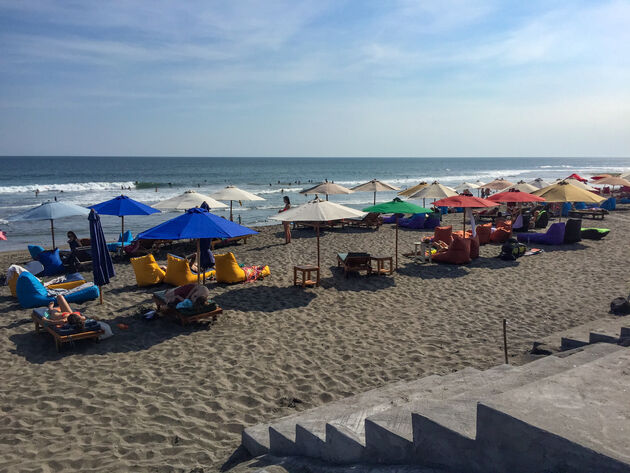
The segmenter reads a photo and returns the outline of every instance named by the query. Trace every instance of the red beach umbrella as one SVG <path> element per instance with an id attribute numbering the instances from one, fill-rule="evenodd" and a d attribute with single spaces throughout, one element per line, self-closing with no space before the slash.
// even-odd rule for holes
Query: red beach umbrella
<path id="1" fill-rule="evenodd" d="M 544 198 L 520 191 L 512 190 L 507 191 L 495 194 L 487 198 L 487 200 L 495 202 L 510 203 L 542 202 L 546 201 Z"/>
<path id="2" fill-rule="evenodd" d="M 584 183 L 586 183 L 588 180 L 582 177 L 575 173 L 574 173 L 567 177 L 567 179 L 575 179 Z"/>
<path id="3" fill-rule="evenodd" d="M 499 204 L 490 200 L 467 195 L 455 195 L 457 196 L 448 197 L 434 202 L 434 206 L 441 207 L 445 206 L 448 207 L 475 208 L 484 208 L 497 206 Z M 463 225 L 464 235 L 465 233 L 465 229 L 466 217 L 464 212 Z"/>

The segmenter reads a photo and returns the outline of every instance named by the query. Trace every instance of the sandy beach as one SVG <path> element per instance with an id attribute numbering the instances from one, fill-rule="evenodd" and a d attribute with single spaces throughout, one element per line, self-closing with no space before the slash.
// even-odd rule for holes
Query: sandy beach
<path id="1" fill-rule="evenodd" d="M 602 222 L 585 220 L 582 225 L 611 228 L 611 234 L 603 240 L 556 247 L 544 247 L 544 253 L 510 262 L 498 259 L 500 245 L 481 246 L 481 258 L 466 266 L 419 264 L 401 255 L 398 272 L 392 276 L 344 276 L 335 266 L 337 252 L 360 251 L 394 256 L 394 228 L 387 224 L 377 230 L 350 229 L 327 231 L 321 235 L 322 277 L 321 288 L 293 288 L 293 264 L 313 263 L 317 255 L 313 230 L 294 230 L 292 244 L 285 245 L 281 226 L 264 227 L 246 243 L 215 252 L 233 251 L 240 264 L 270 264 L 271 276 L 262 281 L 235 285 L 207 284 L 215 301 L 225 310 L 216 323 L 182 327 L 170 319 L 143 320 L 141 314 L 152 308 L 151 293 L 169 287 L 137 288 L 130 263 L 116 263 L 117 276 L 104 290 L 104 305 L 94 301 L 76 306 L 87 316 L 111 323 L 115 336 L 97 343 L 82 340 L 58 353 L 50 336 L 35 333 L 28 309 L 22 309 L 6 287 L 0 287 L 1 384 L 0 471 L 13 472 L 132 472 L 218 471 L 239 445 L 242 428 L 396 381 L 446 373 L 469 366 L 484 369 L 503 362 L 502 319 L 507 317 L 510 356 L 515 360 L 538 338 L 606 315 L 611 299 L 628 294 L 630 206 L 621 206 Z M 414 242 L 433 232 L 400 229 L 400 253 L 412 252 Z M 0 270 L 3 274 L 11 263 L 28 262 L 27 253 L 0 253 Z M 193 246 L 176 245 L 168 251 L 178 254 L 193 253 Z M 461 215 L 445 216 L 445 222 L 461 229 Z M 126 331 L 116 327 L 119 322 L 130 326 Z M 166 251 L 157 258 L 165 263 Z M 91 271 L 82 272 L 91 281 Z"/>

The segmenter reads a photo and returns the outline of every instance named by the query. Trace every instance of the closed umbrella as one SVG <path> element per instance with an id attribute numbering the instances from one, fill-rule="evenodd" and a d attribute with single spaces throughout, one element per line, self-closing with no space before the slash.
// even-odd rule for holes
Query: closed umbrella
<path id="1" fill-rule="evenodd" d="M 55 201 L 44 203 L 34 208 L 8 218 L 10 222 L 45 220 L 50 220 L 51 232 L 53 249 L 56 247 L 54 233 L 54 220 L 62 218 L 77 216 L 87 216 L 89 213 L 89 209 L 74 204 Z"/>
<path id="2" fill-rule="evenodd" d="M 139 234 L 138 239 L 160 239 L 170 240 L 193 239 L 197 240 L 197 261 L 199 266 L 201 266 L 201 248 L 200 239 L 223 238 L 233 238 L 242 236 L 258 234 L 258 232 L 233 222 L 217 216 L 202 208 L 190 208 L 185 213 L 176 217 Z M 198 271 L 198 282 L 200 282 L 200 276 Z"/>
<path id="3" fill-rule="evenodd" d="M 169 211 L 186 210 L 190 208 L 199 207 L 204 201 L 211 208 L 217 209 L 222 208 L 227 208 L 228 206 L 211 197 L 192 190 L 186 190 L 183 194 L 161 201 L 153 206 L 153 208 L 163 211 Z"/>
<path id="4" fill-rule="evenodd" d="M 95 210 L 102 215 L 113 215 L 121 217 L 121 253 L 124 249 L 124 217 L 128 215 L 148 215 L 161 212 L 161 211 L 123 195 L 121 195 L 110 200 L 90 206 L 90 208 Z"/>
<path id="5" fill-rule="evenodd" d="M 398 218 L 397 214 L 406 213 L 410 213 L 414 214 L 419 213 L 429 213 L 433 212 L 429 209 L 424 208 L 410 202 L 403 201 L 398 197 L 389 202 L 386 202 L 362 209 L 367 212 L 386 213 L 391 213 L 396 214 L 395 250 L 395 258 L 396 268 L 398 268 Z"/>
<path id="6" fill-rule="evenodd" d="M 409 197 L 413 199 L 419 198 L 423 198 L 423 207 L 425 204 L 425 199 L 427 198 L 440 199 L 457 195 L 457 192 L 453 189 L 447 186 L 445 186 L 436 181 L 433 182 L 433 183 L 423 188 Z"/>
<path id="7" fill-rule="evenodd" d="M 376 195 L 376 191 L 388 191 L 399 190 L 399 188 L 375 179 L 372 180 L 354 187 L 350 189 L 356 192 L 369 191 L 374 193 L 374 197 L 373 202 L 375 205 Z"/>
<path id="8" fill-rule="evenodd" d="M 328 201 L 328 195 L 345 194 L 350 194 L 354 192 L 354 191 L 343 186 L 330 182 L 325 182 L 317 185 L 313 187 L 300 191 L 301 194 L 324 194 Z"/>
<path id="9" fill-rule="evenodd" d="M 90 230 L 91 247 L 92 265 L 94 282 L 99 288 L 100 303 L 103 304 L 102 286 L 109 284 L 111 278 L 115 276 L 113 264 L 107 247 L 107 243 L 102 228 L 99 215 L 96 211 L 91 210 L 88 217 Z"/>
<path id="10" fill-rule="evenodd" d="M 398 193 L 399 196 L 405 197 L 409 197 L 421 190 L 429 185 L 427 182 L 422 181 L 418 184 L 412 187 L 399 192 Z"/>
<path id="11" fill-rule="evenodd" d="M 320 267 L 320 230 L 319 223 L 350 218 L 361 218 L 365 216 L 365 212 L 335 203 L 318 199 L 311 201 L 283 212 L 279 215 L 269 217 L 273 220 L 292 222 L 316 222 L 317 248 L 317 266 Z"/>
<path id="12" fill-rule="evenodd" d="M 572 174 L 565 179 L 574 179 L 581 182 L 585 183 L 588 181 L 587 179 L 582 177 L 575 173 Z"/>
<path id="13" fill-rule="evenodd" d="M 254 194 L 234 186 L 226 186 L 226 187 L 210 195 L 214 199 L 222 201 L 230 201 L 230 221 L 233 221 L 233 201 L 264 201 L 265 199 L 258 196 Z"/>
<path id="14" fill-rule="evenodd" d="M 458 195 L 449 197 L 436 201 L 433 205 L 439 206 L 469 208 L 484 208 L 497 206 L 498 204 L 489 200 L 477 197 L 464 195 Z M 463 222 L 463 230 L 465 235 L 466 214 L 464 211 Z"/>

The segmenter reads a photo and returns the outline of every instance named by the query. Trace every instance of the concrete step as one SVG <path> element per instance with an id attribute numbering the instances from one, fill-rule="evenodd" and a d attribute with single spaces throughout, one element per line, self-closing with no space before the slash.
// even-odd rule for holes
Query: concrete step
<path id="1" fill-rule="evenodd" d="M 552 471 L 630 473 L 630 349 L 609 345 L 615 348 L 612 352 L 586 364 L 582 364 L 566 371 L 506 392 L 480 402 L 477 409 L 476 443 L 479 450 L 477 471 L 526 473 L 544 471 Z"/>
<path id="2" fill-rule="evenodd" d="M 330 462 L 339 463 L 356 463 L 366 460 L 365 451 L 365 419 L 396 407 L 396 405 L 405 405 L 411 402 L 427 398 L 438 399 L 448 399 L 471 388 L 485 385 L 493 379 L 503 377 L 507 373 L 517 369 L 509 365 L 502 365 L 483 372 L 466 369 L 441 377 L 436 380 L 418 380 L 411 388 L 402 402 L 367 406 L 357 406 L 343 415 L 327 421 L 322 429 L 322 425 L 318 427 L 319 436 L 322 442 L 318 444 L 321 448 L 317 452 L 309 448 L 309 454 Z"/>
<path id="3" fill-rule="evenodd" d="M 314 443 L 325 442 L 326 421 L 342 416 L 348 412 L 356 410 L 356 406 L 385 406 L 389 407 L 407 401 L 409 392 L 418 389 L 424 384 L 439 386 L 451 376 L 463 376 L 479 371 L 473 368 L 467 368 L 458 372 L 443 376 L 428 376 L 418 380 L 397 382 L 377 388 L 278 419 L 270 423 L 258 424 L 244 429 L 242 436 L 242 444 L 252 456 L 259 456 L 268 453 L 272 450 L 276 455 L 302 455 L 320 457 L 316 455 L 309 455 L 309 450 Z M 306 444 L 304 452 L 296 448 L 296 440 L 302 444 L 303 440 Z"/>
<path id="4" fill-rule="evenodd" d="M 602 331 L 609 333 L 616 330 L 618 331 L 623 327 L 628 327 L 630 324 L 630 318 L 626 318 L 612 315 L 606 315 L 597 319 L 575 327 L 563 331 L 557 332 L 534 342 L 533 346 L 532 353 L 537 354 L 552 354 L 561 351 L 580 347 L 589 344 L 590 340 L 590 333 Z"/>
<path id="5" fill-rule="evenodd" d="M 480 400 L 487 399 L 501 393 L 536 381 L 593 361 L 621 348 L 613 345 L 599 344 L 577 350 L 569 356 L 560 357 L 552 356 L 540 359 L 507 372 L 504 376 L 495 378 L 489 377 L 485 385 L 471 386 L 468 390 L 454 395 L 449 399 L 438 400 L 428 398 L 391 409 L 370 417 L 365 421 L 366 460 L 377 463 L 392 463 L 398 461 L 405 463 L 419 463 L 426 466 L 436 466 L 467 470 L 469 463 L 475 459 L 476 406 Z M 452 455 L 455 450 L 458 454 Z"/>

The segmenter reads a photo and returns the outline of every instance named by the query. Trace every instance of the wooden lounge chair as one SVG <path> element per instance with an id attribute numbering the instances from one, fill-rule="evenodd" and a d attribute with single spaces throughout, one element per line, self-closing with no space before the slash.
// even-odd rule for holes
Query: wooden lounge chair
<path id="1" fill-rule="evenodd" d="M 75 331 L 66 333 L 60 329 L 65 323 L 54 324 L 48 323 L 44 321 L 44 315 L 47 309 L 45 308 L 35 308 L 33 311 L 31 316 L 35 326 L 36 333 L 40 333 L 40 329 L 42 328 L 53 336 L 58 353 L 63 344 L 73 342 L 82 339 L 94 339 L 97 343 L 100 336 L 105 332 L 97 325 L 98 329 L 87 329 L 80 331 Z"/>
<path id="2" fill-rule="evenodd" d="M 237 237 L 222 239 L 212 239 L 211 244 L 211 248 L 213 252 L 216 247 L 222 247 L 234 244 L 238 244 L 238 241 L 242 240 L 243 244 L 247 244 L 247 239 L 252 235 L 246 235 L 244 236 Z"/>
<path id="3" fill-rule="evenodd" d="M 344 221 L 348 226 L 362 228 L 370 228 L 379 229 L 383 222 L 382 216 L 378 213 L 370 212 L 362 219 L 358 220 L 354 220 L 350 219 Z"/>
<path id="4" fill-rule="evenodd" d="M 576 210 L 571 210 L 567 213 L 569 217 L 579 218 L 588 217 L 594 219 L 599 219 L 603 220 L 605 215 L 609 213 L 607 210 L 599 208 L 594 208 L 590 209 Z"/>
<path id="5" fill-rule="evenodd" d="M 159 314 L 176 318 L 180 323 L 183 326 L 206 319 L 211 319 L 213 323 L 223 311 L 214 301 L 209 300 L 205 306 L 199 310 L 191 309 L 178 309 L 167 304 L 164 295 L 166 291 L 159 291 L 153 294 L 153 299 L 156 304 L 156 310 Z"/>
<path id="6" fill-rule="evenodd" d="M 337 255 L 337 263 L 338 267 L 343 267 L 344 273 L 347 279 L 349 272 L 356 272 L 365 271 L 368 275 L 372 273 L 371 258 L 368 253 L 341 253 Z"/>

